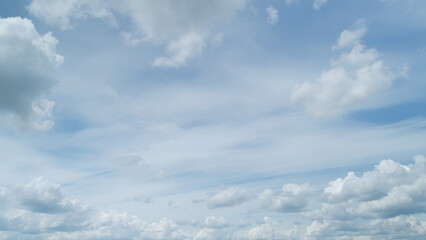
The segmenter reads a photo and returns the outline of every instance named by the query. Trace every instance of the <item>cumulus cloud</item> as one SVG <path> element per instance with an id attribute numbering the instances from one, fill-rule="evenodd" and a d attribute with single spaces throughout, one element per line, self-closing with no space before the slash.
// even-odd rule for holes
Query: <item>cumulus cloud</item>
<path id="1" fill-rule="evenodd" d="M 166 45 L 167 56 L 157 57 L 153 62 L 154 66 L 178 67 L 186 64 L 187 60 L 200 55 L 208 39 L 213 39 L 216 35 L 218 26 L 225 23 L 238 10 L 244 7 L 246 0 L 224 0 L 214 1 L 204 0 L 200 1 L 182 0 L 153 1 L 145 0 L 124 0 L 119 2 L 111 0 L 69 0 L 65 1 L 39 0 L 32 0 L 28 7 L 30 13 L 53 25 L 57 25 L 62 29 L 70 29 L 74 19 L 81 19 L 92 18 L 103 19 L 112 24 L 119 25 L 116 21 L 118 15 L 129 18 L 133 24 L 133 32 L 123 29 L 122 36 L 125 41 L 131 45 L 136 45 L 143 42 L 152 42 Z"/>
<path id="2" fill-rule="evenodd" d="M 298 232 L 297 228 L 293 228 L 289 230 L 283 230 L 279 227 L 277 222 L 273 221 L 271 218 L 267 217 L 264 218 L 264 223 L 249 230 L 248 234 L 247 235 L 248 239 L 253 240 L 269 240 L 290 239 L 297 239 L 297 232 Z"/>
<path id="3" fill-rule="evenodd" d="M 75 200 L 70 200 L 64 197 L 59 189 L 59 185 L 51 183 L 51 182 L 44 178 L 37 178 L 26 184 L 18 186 L 16 190 L 17 195 L 21 205 L 26 208 L 33 212 L 44 213 L 61 213 L 70 211 L 74 211 L 81 207 L 80 203 Z"/>
<path id="4" fill-rule="evenodd" d="M 348 202 L 359 201 L 359 205 L 350 208 L 349 211 L 358 216 L 365 217 L 392 217 L 416 213 L 424 213 L 426 210 L 426 183 L 426 158 L 418 155 L 415 159 L 415 164 L 403 165 L 391 160 L 385 160 L 381 161 L 374 171 L 364 173 L 362 177 L 358 177 L 353 173 L 349 173 L 344 179 L 340 179 L 330 182 L 329 186 L 324 190 L 325 197 L 325 201 L 332 202 Z"/>
<path id="5" fill-rule="evenodd" d="M 33 239 L 129 239 L 188 239 L 191 235 L 180 229 L 177 224 L 169 219 L 165 218 L 157 222 L 150 223 L 143 221 L 138 217 L 130 215 L 126 213 L 113 211 L 97 211 L 82 204 L 78 201 L 64 197 L 59 185 L 52 183 L 44 178 L 37 178 L 26 184 L 22 184 L 9 191 L 2 189 L 0 197 L 0 200 L 5 201 L 8 207 L 0 212 L 0 229 L 3 235 L 0 235 L 1 239 L 27 239 L 28 233 L 30 233 Z"/>
<path id="6" fill-rule="evenodd" d="M 392 71 L 385 65 L 381 59 L 381 55 L 376 49 L 368 48 L 360 42 L 367 29 L 363 21 L 357 23 L 354 29 L 342 31 L 333 49 L 337 51 L 342 51 L 340 57 L 332 61 L 331 68 L 321 73 L 320 77 L 314 82 L 305 82 L 295 87 L 292 92 L 291 99 L 294 105 L 304 108 L 307 111 L 317 117 L 339 115 L 353 109 L 353 107 L 381 91 L 390 88 L 398 75 Z"/>
<path id="7" fill-rule="evenodd" d="M 110 210 L 97 210 L 64 196 L 59 185 L 51 182 L 44 178 L 37 178 L 25 184 L 20 184 L 11 189 L 0 188 L 0 239 L 61 239 L 78 240 L 100 239 L 181 240 L 186 239 L 203 240 L 236 240 L 249 239 L 253 240 L 292 239 L 418 239 L 426 235 L 425 207 L 426 193 L 426 157 L 416 156 L 413 164 L 404 165 L 391 160 L 383 160 L 372 171 L 368 171 L 359 176 L 351 172 L 345 177 L 331 181 L 324 189 L 319 208 L 310 212 L 310 214 L 290 215 L 298 222 L 291 226 L 287 220 L 279 220 L 285 214 L 275 214 L 278 220 L 265 216 L 262 223 L 252 226 L 248 224 L 233 224 L 221 216 L 208 216 L 203 224 L 192 225 L 189 231 L 167 217 L 155 222 L 148 222 L 137 216 Z M 278 212 L 294 212 L 306 208 L 306 197 L 314 192 L 309 184 L 287 184 L 277 191 L 262 193 L 260 198 L 266 198 L 265 204 L 271 205 L 270 210 Z M 233 186 L 212 196 L 216 207 L 237 205 L 249 199 L 245 190 Z M 297 201 L 303 202 L 297 205 Z"/>
<path id="8" fill-rule="evenodd" d="M 56 46 L 59 41 L 50 34 L 40 35 L 35 28 L 31 20 L 18 17 L 12 18 L 0 18 L 0 67 L 2 70 L 0 73 L 0 114 L 4 120 L 18 121 L 31 128 L 45 130 L 54 126 L 50 116 L 55 103 L 45 98 L 49 91 L 55 83 L 54 73 L 56 68 L 63 62 L 63 57 L 56 53 Z"/>
<path id="9" fill-rule="evenodd" d="M 426 222 L 422 221 L 426 210 L 425 180 L 426 176 L 426 158 L 422 156 L 416 156 L 413 164 L 404 165 L 392 160 L 382 160 L 373 171 L 368 171 L 359 176 L 350 171 L 345 178 L 339 178 L 330 182 L 323 192 L 321 207 L 303 215 L 315 219 L 306 229 L 305 234 L 307 239 L 339 238 L 344 239 L 418 239 L 425 234 Z"/>
<path id="10" fill-rule="evenodd" d="M 308 197 L 313 194 L 313 190 L 309 184 L 304 184 L 300 185 L 294 184 L 285 184 L 280 191 L 274 191 L 270 189 L 266 189 L 259 197 L 263 207 L 269 211 L 282 212 L 297 212 L 302 210 L 306 208 L 308 204 Z"/>
<path id="11" fill-rule="evenodd" d="M 250 199 L 250 195 L 248 194 L 246 190 L 238 187 L 231 187 L 215 194 L 208 199 L 207 204 L 210 208 L 214 208 L 229 207 L 239 205 L 244 202 L 249 200 Z"/>
<path id="12" fill-rule="evenodd" d="M 279 17 L 278 10 L 271 6 L 270 6 L 266 9 L 267 17 L 267 21 L 269 25 L 273 25 L 278 21 Z"/>

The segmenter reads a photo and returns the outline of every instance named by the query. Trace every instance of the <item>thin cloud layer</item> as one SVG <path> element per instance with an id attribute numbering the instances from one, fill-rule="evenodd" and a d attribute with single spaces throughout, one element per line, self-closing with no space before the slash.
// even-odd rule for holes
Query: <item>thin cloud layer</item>
<path id="1" fill-rule="evenodd" d="M 31 20 L 14 16 L 13 18 L 0 18 L 0 114 L 3 120 L 10 121 L 15 124 L 23 125 L 29 128 L 46 130 L 52 127 L 51 113 L 54 103 L 46 98 L 49 92 L 55 83 L 55 70 L 63 61 L 63 57 L 56 53 L 56 46 L 59 42 L 50 32 L 44 35 L 40 35 L 35 28 Z"/>

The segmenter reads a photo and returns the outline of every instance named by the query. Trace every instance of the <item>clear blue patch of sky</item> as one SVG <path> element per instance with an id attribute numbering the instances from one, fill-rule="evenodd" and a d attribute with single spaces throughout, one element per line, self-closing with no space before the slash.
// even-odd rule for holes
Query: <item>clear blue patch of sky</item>
<path id="1" fill-rule="evenodd" d="M 27 6 L 30 2 L 30 0 L 19 0 L 21 1 L 13 0 L 1 0 L 0 3 L 0 16 L 1 18 L 10 17 L 21 16 L 26 16 L 28 12 L 24 6 Z"/>
<path id="2" fill-rule="evenodd" d="M 356 121 L 366 122 L 376 124 L 390 124 L 399 122 L 415 118 L 426 118 L 426 102 L 409 102 L 411 103 L 406 103 L 392 106 L 379 109 L 365 110 L 357 111 L 352 113 L 348 117 Z"/>

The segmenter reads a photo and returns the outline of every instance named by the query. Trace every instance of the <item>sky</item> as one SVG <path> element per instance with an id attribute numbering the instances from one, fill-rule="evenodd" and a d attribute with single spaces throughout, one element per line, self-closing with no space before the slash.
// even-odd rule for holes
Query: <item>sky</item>
<path id="1" fill-rule="evenodd" d="M 425 239 L 426 234 L 426 82 L 426 11 L 426 0 L 410 0 L 148 0 L 0 0 L 0 240 L 60 240 L 161 240 L 321 240 Z"/>

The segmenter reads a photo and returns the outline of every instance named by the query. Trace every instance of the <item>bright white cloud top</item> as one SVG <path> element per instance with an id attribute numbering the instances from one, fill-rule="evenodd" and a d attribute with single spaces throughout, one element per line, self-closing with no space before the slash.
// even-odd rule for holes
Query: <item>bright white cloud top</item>
<path id="1" fill-rule="evenodd" d="M 300 105 L 315 116 L 325 116 L 341 114 L 349 110 L 359 102 L 364 100 L 370 97 L 376 93 L 390 87 L 398 75 L 389 69 L 380 58 L 380 53 L 376 50 L 372 48 L 369 49 L 360 42 L 367 30 L 364 22 L 359 22 L 354 30 L 344 30 L 340 35 L 333 49 L 339 51 L 343 51 L 339 58 L 332 61 L 330 69 L 323 71 L 318 79 L 315 83 L 310 82 L 306 82 L 295 87 L 292 94 L 292 100 L 296 105 Z"/>
<path id="2" fill-rule="evenodd" d="M 426 235 L 426 141 L 425 80 L 426 43 L 425 0 L 400 1 L 362 0 L 358 1 L 290 0 L 273 1 L 235 0 L 166 0 L 162 1 L 134 0 L 31 0 L 25 1 L 3 0 L 0 6 L 0 240 L 84 239 L 181 240 L 299 240 L 424 239 Z"/>

